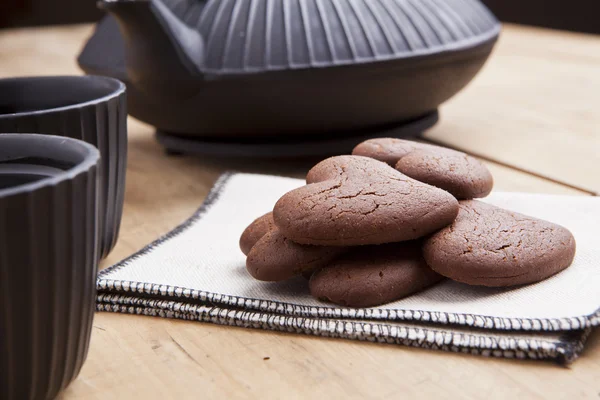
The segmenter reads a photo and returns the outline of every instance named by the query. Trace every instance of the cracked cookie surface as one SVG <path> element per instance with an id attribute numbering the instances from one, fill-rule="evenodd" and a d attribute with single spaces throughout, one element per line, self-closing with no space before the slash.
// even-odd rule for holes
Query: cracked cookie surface
<path id="1" fill-rule="evenodd" d="M 316 298 L 344 306 L 357 307 L 370 307 L 385 304 L 402 298 L 415 293 L 433 285 L 445 278 L 430 269 L 422 258 L 420 240 L 400 243 L 357 247 L 336 259 L 332 263 L 313 274 L 309 282 L 311 294 Z"/>
<path id="2" fill-rule="evenodd" d="M 437 272 L 451 279 L 468 284 L 495 287 L 511 286 L 539 282 L 565 269 L 572 263 L 576 248 L 575 239 L 569 230 L 553 223 L 513 212 L 475 200 L 460 201 L 460 208 L 457 218 L 452 224 L 433 235 L 424 242 L 423 254 L 428 265 Z"/>
<path id="3" fill-rule="evenodd" d="M 437 146 L 399 139 L 389 138 L 380 138 L 365 141 L 355 147 L 352 154 L 374 158 L 395 167 L 399 171 L 412 178 L 448 191 L 459 199 L 469 199 L 485 197 L 491 192 L 493 185 L 493 177 L 487 168 L 477 159 L 461 152 Z"/>
<path id="4" fill-rule="evenodd" d="M 307 176 L 307 185 L 289 192 L 279 199 L 274 208 L 273 215 L 275 223 L 285 237 L 302 244 L 341 246 L 392 243 L 415 239 L 424 236 L 450 224 L 458 213 L 458 202 L 452 195 L 445 191 L 410 178 L 384 163 L 371 158 L 356 156 L 338 156 L 324 160 L 311 169 Z"/>

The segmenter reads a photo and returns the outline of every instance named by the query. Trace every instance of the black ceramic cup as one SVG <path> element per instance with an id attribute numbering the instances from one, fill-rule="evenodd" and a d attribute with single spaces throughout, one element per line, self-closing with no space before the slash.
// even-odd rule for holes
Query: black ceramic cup
<path id="1" fill-rule="evenodd" d="M 50 76 L 0 79 L 0 133 L 39 133 L 57 135 L 83 140 L 98 148 L 102 157 L 101 180 L 100 248 L 99 257 L 104 258 L 115 245 L 119 233 L 124 197 L 127 154 L 126 95 L 125 85 L 117 79 L 97 76 Z"/>
<path id="2" fill-rule="evenodd" d="M 47 135 L 8 134 L 0 136 L 0 400 L 52 399 L 77 376 L 87 355 L 96 298 L 95 280 L 98 262 L 98 220 L 99 178 L 97 174 L 100 156 L 96 148 L 79 140 Z"/>

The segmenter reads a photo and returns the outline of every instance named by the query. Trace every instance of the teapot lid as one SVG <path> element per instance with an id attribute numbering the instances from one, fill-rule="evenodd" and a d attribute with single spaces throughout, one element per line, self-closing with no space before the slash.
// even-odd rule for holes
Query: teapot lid
<path id="1" fill-rule="evenodd" d="M 408 58 L 474 47 L 496 37 L 500 30 L 500 24 L 487 8 L 477 0 L 215 0 L 162 0 L 165 4 L 189 26 L 198 30 L 205 42 L 204 72 L 216 75 L 249 73 L 317 67 L 327 67 Z"/>

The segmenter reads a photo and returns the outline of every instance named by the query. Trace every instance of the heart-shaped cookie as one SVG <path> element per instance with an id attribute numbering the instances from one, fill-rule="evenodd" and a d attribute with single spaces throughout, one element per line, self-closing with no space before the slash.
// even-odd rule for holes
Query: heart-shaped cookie
<path id="1" fill-rule="evenodd" d="M 415 239 L 433 232 L 451 223 L 458 212 L 458 201 L 447 192 L 408 177 L 384 163 L 370 158 L 355 156 L 338 156 L 324 160 L 311 169 L 307 176 L 307 185 L 287 193 L 275 205 L 273 215 L 275 223 L 284 236 L 300 244 L 343 246 L 390 243 Z"/>
<path id="2" fill-rule="evenodd" d="M 473 285 L 499 287 L 526 284 L 543 280 L 565 269 L 572 263 L 576 250 L 575 240 L 570 231 L 563 227 L 546 221 L 527 216 L 474 200 L 460 201 L 460 209 L 455 222 L 428 238 L 423 247 L 424 258 L 429 266 L 440 274 L 457 281 Z"/>
<path id="3" fill-rule="evenodd" d="M 343 247 L 302 245 L 289 240 L 276 228 L 267 232 L 252 248 L 248 254 L 246 264 L 248 272 L 256 279 L 264 281 L 282 281 L 300 275 L 310 273 L 328 264 L 336 257 L 347 250 Z"/>
<path id="4" fill-rule="evenodd" d="M 253 221 L 243 232 L 240 239 L 240 247 L 247 256 L 246 265 L 248 271 L 254 278 L 264 281 L 281 281 L 302 274 L 308 277 L 316 269 L 328 264 L 332 259 L 346 251 L 344 247 L 334 247 L 302 245 L 293 242 L 284 237 L 274 223 L 271 211 Z"/>
<path id="5" fill-rule="evenodd" d="M 422 257 L 420 241 L 411 241 L 374 246 L 362 246 L 352 249 L 312 275 L 309 284 L 311 293 L 315 298 L 344 306 L 357 307 L 370 307 L 384 304 L 400 299 L 429 287 L 444 278 L 429 268 Z"/>
<path id="6" fill-rule="evenodd" d="M 245 229 L 240 238 L 239 243 L 240 248 L 244 254 L 244 255 L 248 255 L 251 249 L 255 244 L 259 240 L 270 230 L 275 227 L 272 211 L 256 219 Z"/>
<path id="7" fill-rule="evenodd" d="M 420 181 L 448 191 L 459 199 L 468 199 L 484 197 L 491 192 L 493 185 L 493 177 L 487 168 L 477 159 L 461 152 L 437 146 L 393 138 L 369 139 L 355 147 L 352 154 L 369 157 L 388 163 L 406 175 Z"/>
<path id="8" fill-rule="evenodd" d="M 367 140 L 357 145 L 353 150 L 352 154 L 362 156 L 373 158 L 386 163 L 391 166 L 394 167 L 401 158 L 417 150 L 436 150 L 441 149 L 441 147 L 413 141 L 393 138 L 378 138 Z"/>

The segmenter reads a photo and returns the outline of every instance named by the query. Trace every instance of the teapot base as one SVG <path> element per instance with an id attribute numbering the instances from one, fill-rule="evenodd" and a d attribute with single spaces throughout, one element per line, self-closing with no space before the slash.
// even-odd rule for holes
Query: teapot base
<path id="1" fill-rule="evenodd" d="M 173 155 L 183 154 L 197 156 L 278 159 L 322 157 L 344 154 L 350 154 L 353 148 L 364 140 L 381 137 L 404 138 L 417 137 L 437 123 L 439 119 L 439 114 L 436 110 L 421 117 L 391 125 L 353 132 L 343 135 L 333 133 L 328 135 L 297 137 L 291 137 L 287 136 L 250 139 L 233 139 L 226 140 L 210 138 L 184 136 L 173 133 L 160 131 L 156 131 L 156 139 L 165 149 L 168 154 Z"/>

